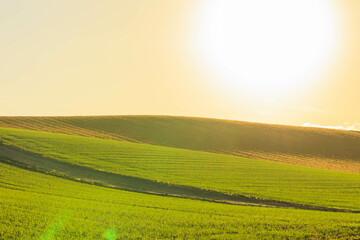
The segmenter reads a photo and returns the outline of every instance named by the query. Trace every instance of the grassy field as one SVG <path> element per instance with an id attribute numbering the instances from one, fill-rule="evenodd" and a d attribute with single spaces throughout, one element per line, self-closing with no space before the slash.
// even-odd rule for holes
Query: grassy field
<path id="1" fill-rule="evenodd" d="M 224 192 L 267 199 L 272 199 L 321 206 L 356 210 L 360 210 L 360 175 L 319 169 L 315 169 L 291 165 L 224 155 L 187 150 L 150 145 L 75 136 L 34 131 L 0 128 L 0 139 L 3 143 L 55 159 L 104 171 L 177 184 L 192 186 Z"/>
<path id="2" fill-rule="evenodd" d="M 238 206 L 167 197 L 161 197 L 106 188 L 72 181 L 14 167 L 0 162 L 0 239 L 55 239 L 110 239 L 243 239 L 357 239 L 360 235 L 360 214 L 321 212 L 317 211 Z"/>
<path id="3" fill-rule="evenodd" d="M 201 118 L 174 117 L 158 116 L 99 116 L 97 117 L 0 117 L 0 127 L 16 128 L 60 133 L 141 143 L 202 151 L 276 161 L 304 166 L 349 172 L 360 173 L 360 132 L 286 126 Z"/>

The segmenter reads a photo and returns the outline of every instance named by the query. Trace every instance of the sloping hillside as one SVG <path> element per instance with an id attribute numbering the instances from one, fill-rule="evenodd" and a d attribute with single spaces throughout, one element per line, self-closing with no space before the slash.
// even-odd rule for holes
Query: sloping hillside
<path id="1" fill-rule="evenodd" d="M 275 200 L 316 206 L 354 210 L 360 210 L 360 175 L 310 168 L 259 160 L 196 151 L 142 144 L 50 133 L 34 131 L 0 128 L 0 156 L 9 151 L 1 147 L 1 143 L 22 150 L 26 153 L 35 154 L 35 159 L 29 159 L 27 154 L 17 156 L 5 154 L 4 156 L 20 161 L 29 160 L 26 164 L 41 163 L 37 166 L 52 170 L 57 170 L 60 164 L 68 173 L 69 168 L 81 166 L 86 168 L 73 168 L 75 177 L 97 175 L 101 173 L 112 173 L 113 178 L 131 185 L 140 178 L 160 182 L 194 187 L 218 192 L 268 200 Z M 151 191 L 170 193 L 168 186 L 158 186 Z M 154 182 L 142 181 L 140 184 L 135 184 L 135 189 L 144 188 L 149 184 L 153 186 Z M 188 196 L 184 188 L 175 194 L 183 193 Z M 119 175 L 129 176 L 133 178 L 125 178 Z M 42 161 L 43 157 L 47 158 Z"/>
<path id="2" fill-rule="evenodd" d="M 118 140 L 164 146 L 202 151 L 261 159 L 312 167 L 360 173 L 360 132 L 326 129 L 298 127 L 224 120 L 201 118 L 158 116 L 95 116 L 93 117 L 0 117 L 0 127 L 26 129 L 108 139 Z"/>

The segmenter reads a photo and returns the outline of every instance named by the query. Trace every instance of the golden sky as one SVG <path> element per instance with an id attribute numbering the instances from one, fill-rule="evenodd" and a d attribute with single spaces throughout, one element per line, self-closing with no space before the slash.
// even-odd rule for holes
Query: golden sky
<path id="1" fill-rule="evenodd" d="M 350 127 L 360 122 L 360 112 L 357 107 L 360 102 L 360 0 L 309 0 L 308 4 L 292 5 L 283 0 L 257 1 L 258 6 L 236 4 L 236 0 L 223 1 L 209 0 L 191 0 L 73 1 L 14 1 L 0 1 L 0 74 L 0 115 L 99 115 L 152 114 L 210 117 L 282 124 L 336 126 Z M 336 34 L 336 44 L 330 47 L 331 34 Z M 319 65 L 316 74 L 302 74 L 312 71 L 314 65 Z M 220 26 L 218 19 L 226 19 Z M 311 1 L 320 3 L 311 5 Z"/>

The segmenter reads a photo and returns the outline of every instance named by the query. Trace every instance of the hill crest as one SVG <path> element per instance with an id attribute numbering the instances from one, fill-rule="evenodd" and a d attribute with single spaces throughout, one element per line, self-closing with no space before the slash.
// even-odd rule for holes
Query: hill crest
<path id="1" fill-rule="evenodd" d="M 79 117 L 0 117 L 0 127 L 24 129 L 100 138 L 156 145 L 216 153 L 253 158 L 326 169 L 357 173 L 360 173 L 360 133 L 355 131 L 347 131 L 330 129 L 256 123 L 239 121 L 206 118 L 161 116 L 81 116 Z"/>

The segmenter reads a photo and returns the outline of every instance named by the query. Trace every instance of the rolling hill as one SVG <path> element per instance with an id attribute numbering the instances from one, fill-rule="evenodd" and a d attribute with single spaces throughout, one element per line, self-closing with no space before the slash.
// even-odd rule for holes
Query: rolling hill
<path id="1" fill-rule="evenodd" d="M 359 132 L 272 125 L 199 118 L 145 116 L 110 117 L 4 117 L 0 118 L 0 130 L 0 239 L 141 239 L 353 239 L 359 239 L 360 177 L 358 173 L 359 154 Z M 316 168 L 342 170 L 335 171 Z"/>
<path id="2" fill-rule="evenodd" d="M 225 120 L 202 118 L 159 116 L 94 116 L 92 117 L 0 117 L 0 127 L 24 129 L 99 138 L 124 141 L 200 151 L 260 159 L 305 166 L 356 173 L 360 173 L 360 132 L 350 131 L 265 124 Z"/>
<path id="3" fill-rule="evenodd" d="M 52 159 L 72 165 L 77 165 L 107 173 L 119 174 L 118 177 L 127 176 L 159 182 L 191 187 L 223 193 L 267 200 L 274 200 L 325 207 L 354 210 L 360 210 L 360 175 L 356 174 L 310 168 L 266 161 L 204 152 L 144 144 L 84 137 L 27 130 L 0 128 L 0 143 L 25 151 L 30 154 L 37 154 L 38 158 L 42 157 L 47 158 L 40 167 L 53 169 L 50 164 Z M 20 156 L 14 160 L 24 160 L 25 156 Z M 0 147 L 0 155 L 4 153 Z"/>

